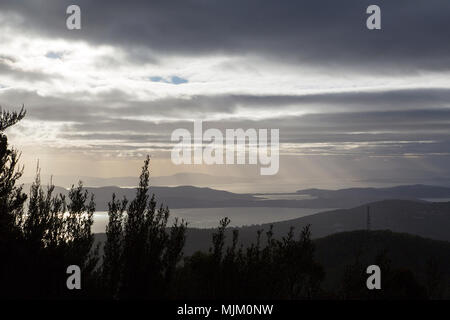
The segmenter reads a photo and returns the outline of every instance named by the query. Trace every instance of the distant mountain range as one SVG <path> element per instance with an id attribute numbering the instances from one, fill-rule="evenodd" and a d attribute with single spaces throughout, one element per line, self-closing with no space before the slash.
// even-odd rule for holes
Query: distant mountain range
<path id="1" fill-rule="evenodd" d="M 248 180 L 240 177 L 228 176 L 217 176 L 200 173 L 179 173 L 172 175 L 151 177 L 150 179 L 152 186 L 179 186 L 183 185 L 206 186 L 217 184 L 228 184 L 244 182 L 248 182 Z M 81 180 L 85 186 L 96 187 L 112 186 L 129 187 L 133 187 L 137 185 L 139 179 L 135 176 L 125 177 L 115 177 L 107 178 L 83 176 L 79 177 L 71 176 L 56 176 L 42 175 L 41 180 L 45 182 L 50 181 L 50 177 L 55 184 L 64 187 L 69 187 Z M 26 177 L 22 179 L 24 183 L 31 183 L 34 179 L 34 177 Z"/>
<path id="2" fill-rule="evenodd" d="M 150 188 L 150 193 L 155 194 L 158 204 L 163 204 L 168 206 L 173 209 L 180 208 L 198 208 L 219 207 L 242 206 L 256 206 L 256 202 L 264 203 L 252 195 L 244 194 L 237 194 L 225 191 L 190 186 L 168 187 L 161 187 L 155 186 Z M 95 197 L 96 211 L 106 211 L 108 207 L 108 203 L 111 199 L 114 192 L 119 199 L 125 197 L 129 200 L 134 199 L 136 191 L 135 188 L 123 188 L 112 186 L 107 187 L 87 187 L 88 192 L 93 193 Z M 55 193 L 68 194 L 68 190 L 60 187 L 55 187 Z M 24 186 L 25 190 L 29 190 L 30 184 Z"/>
<path id="3" fill-rule="evenodd" d="M 439 186 L 433 186 L 417 184 L 418 185 L 405 185 L 386 188 L 351 188 L 335 190 L 311 189 L 298 190 L 296 194 L 304 194 L 323 199 L 342 199 L 357 198 L 362 200 L 367 199 L 373 200 L 377 199 L 381 200 L 390 199 L 412 199 L 435 198 L 445 198 L 450 196 L 450 188 Z"/>
<path id="4" fill-rule="evenodd" d="M 412 185 L 387 188 L 356 188 L 336 190 L 308 189 L 300 190 L 293 194 L 275 194 L 267 195 L 239 194 L 215 189 L 190 186 L 166 187 L 154 186 L 149 190 L 157 196 L 158 204 L 162 202 L 170 208 L 211 208 L 234 207 L 272 207 L 295 208 L 350 208 L 371 202 L 392 199 L 423 201 L 423 199 L 435 199 L 441 201 L 446 198 L 450 199 L 450 188 L 421 185 Z M 135 188 L 122 188 L 114 186 L 106 187 L 87 187 L 86 189 L 95 195 L 96 207 L 98 211 L 107 211 L 107 204 L 111 199 L 113 193 L 120 198 L 126 196 L 130 201 L 135 195 Z M 309 195 L 309 199 L 283 199 L 287 195 Z M 59 187 L 54 190 L 58 193 L 67 194 L 67 189 Z M 29 185 L 25 185 L 25 190 L 29 190 Z"/>
<path id="5" fill-rule="evenodd" d="M 273 205 L 283 207 L 325 208 L 350 208 L 367 203 L 383 200 L 393 199 L 423 201 L 450 201 L 450 187 L 433 186 L 416 184 L 418 185 L 407 185 L 384 188 L 351 188 L 334 190 L 318 189 L 307 189 L 299 190 L 295 193 L 289 195 L 302 195 L 310 197 L 309 199 L 300 200 L 278 201 L 273 201 L 269 202 L 269 206 Z M 272 194 L 271 199 L 272 197 L 277 194 Z M 265 195 L 258 195 L 263 197 Z"/>

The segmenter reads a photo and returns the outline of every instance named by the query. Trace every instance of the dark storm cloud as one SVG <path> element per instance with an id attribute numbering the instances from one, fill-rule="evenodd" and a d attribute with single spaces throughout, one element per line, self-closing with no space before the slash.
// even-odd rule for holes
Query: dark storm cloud
<path id="1" fill-rule="evenodd" d="M 73 140 L 71 139 L 92 140 L 110 140 L 128 142 L 138 142 L 136 143 L 145 142 L 167 142 L 169 141 L 166 135 L 162 134 L 158 135 L 152 134 L 153 135 L 147 134 L 134 134 L 112 133 L 90 133 L 86 134 L 70 133 L 65 133 L 57 136 L 62 139 L 66 139 Z"/>
<path id="2" fill-rule="evenodd" d="M 187 98 L 170 97 L 149 101 L 136 101 L 130 96 L 116 90 L 114 96 L 123 98 L 119 100 L 110 97 L 113 93 L 104 93 L 101 97 L 109 99 L 103 103 L 96 103 L 94 110 L 103 110 L 116 118 L 123 116 L 125 111 L 127 115 L 140 116 L 163 116 L 177 118 L 202 118 L 219 113 L 232 115 L 238 113 L 241 107 L 257 110 L 275 110 L 279 108 L 288 108 L 294 110 L 309 110 L 309 106 L 318 107 L 324 106 L 323 110 L 317 108 L 317 112 L 323 112 L 330 113 L 346 111 L 362 111 L 362 118 L 371 116 L 370 111 L 407 111 L 417 109 L 421 110 L 429 108 L 434 109 L 450 107 L 450 89 L 434 88 L 407 89 L 334 93 L 326 92 L 314 94 L 301 95 L 194 95 Z M 114 108 L 107 107 L 113 103 L 119 106 Z M 396 112 L 396 117 L 402 117 L 402 113 Z M 345 124 L 345 115 L 341 119 Z"/>
<path id="3" fill-rule="evenodd" d="M 272 110 L 279 108 L 287 108 L 291 110 L 305 110 L 311 113 L 308 107 L 313 105 L 316 115 L 305 115 L 308 119 L 307 124 L 322 125 L 326 126 L 335 123 L 344 127 L 357 123 L 368 125 L 374 122 L 387 123 L 391 125 L 400 124 L 404 118 L 414 117 L 418 123 L 439 112 L 440 119 L 449 119 L 448 111 L 450 106 L 450 89 L 434 88 L 409 89 L 359 92 L 325 93 L 302 95 L 200 95 L 183 98 L 172 97 L 149 101 L 137 101 L 131 95 L 119 90 L 110 90 L 95 94 L 87 92 L 78 92 L 67 94 L 63 97 L 43 96 L 34 91 L 18 90 L 14 89 L 4 90 L 0 96 L 0 102 L 9 106 L 25 104 L 29 110 L 29 118 L 38 120 L 55 121 L 68 121 L 100 124 L 103 120 L 123 122 L 124 127 L 133 130 L 138 130 L 141 122 L 132 122 L 128 119 L 122 119 L 129 116 L 138 117 L 154 117 L 155 121 L 163 115 L 169 119 L 191 118 L 195 117 L 200 119 L 218 113 L 231 115 L 238 114 L 240 108 L 245 107 L 256 111 L 266 110 L 269 117 Z M 358 119 L 348 119 L 346 112 L 359 114 Z M 266 121 L 258 121 L 268 125 L 273 121 L 270 119 Z M 315 117 L 319 117 L 320 123 L 315 123 Z M 316 106 L 323 106 L 322 110 Z M 294 124 L 295 128 L 300 124 Z"/>
<path id="4" fill-rule="evenodd" d="M 4 90 L 0 96 L 0 105 L 6 108 L 11 109 L 18 106 L 24 105 L 27 110 L 27 119 L 33 120 L 50 121 L 66 121 L 81 122 L 90 121 L 92 116 L 98 114 L 101 110 L 96 110 L 94 106 L 85 102 L 73 100 L 67 97 L 63 98 L 47 96 L 41 96 L 35 91 L 18 90 L 14 89 L 7 89 L 9 90 Z"/>
<path id="5" fill-rule="evenodd" d="M 222 103 L 237 104 L 242 104 L 250 106 L 268 106 L 304 104 L 325 105 L 331 106 L 336 105 L 358 106 L 361 111 L 364 105 L 371 106 L 376 106 L 377 109 L 386 107 L 393 108 L 398 107 L 403 108 L 407 106 L 410 108 L 416 107 L 435 106 L 450 106 L 450 90 L 445 88 L 417 88 L 415 89 L 400 89 L 369 91 L 340 92 L 336 93 L 332 92 L 326 92 L 314 94 L 300 95 L 232 95 L 222 98 Z"/>
<path id="6" fill-rule="evenodd" d="M 96 1 L 86 0 L 70 1 L 52 0 L 42 1 L 30 0 L 26 1 L 2 0 L 0 10 L 7 13 L 17 13 L 25 18 L 22 27 L 28 31 L 72 39 L 83 39 L 95 44 L 112 44 L 124 47 L 138 60 L 154 62 L 153 52 L 170 55 L 203 54 L 207 55 L 216 53 L 237 54 L 248 53 L 262 55 L 283 61 L 315 65 L 328 69 L 339 67 L 369 70 L 373 72 L 409 72 L 423 69 L 448 70 L 450 65 L 450 44 L 448 40 L 450 27 L 450 2 L 446 0 L 379 0 L 375 2 L 382 8 L 382 31 L 370 31 L 365 28 L 366 9 L 374 1 L 362 0 L 320 0 L 310 1 L 288 0 L 284 1 L 254 0 L 243 1 L 233 0 L 222 1 L 208 0 Z M 83 18 L 81 31 L 66 31 L 64 18 L 66 6 L 74 3 L 81 6 Z"/>

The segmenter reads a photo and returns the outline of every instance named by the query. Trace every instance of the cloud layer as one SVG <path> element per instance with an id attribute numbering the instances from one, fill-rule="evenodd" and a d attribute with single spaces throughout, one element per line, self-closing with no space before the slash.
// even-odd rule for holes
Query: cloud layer
<path id="1" fill-rule="evenodd" d="M 77 1 L 82 11 L 82 31 L 70 31 L 65 28 L 65 9 L 73 2 L 56 0 L 36 1 L 3 0 L 0 5 L 0 102 L 3 107 L 15 107 L 25 104 L 28 111 L 27 119 L 17 128 L 9 131 L 13 141 L 26 149 L 39 145 L 50 154 L 76 152 L 88 156 L 135 158 L 149 152 L 166 160 L 171 146 L 170 133 L 177 128 L 191 128 L 193 119 L 204 119 L 206 127 L 225 128 L 279 128 L 283 157 L 326 157 L 328 168 L 347 165 L 339 157 L 348 159 L 349 171 L 360 159 L 397 159 L 398 163 L 411 159 L 423 159 L 413 167 L 424 176 L 432 172 L 450 176 L 450 169 L 443 165 L 450 153 L 450 44 L 448 40 L 450 27 L 450 2 L 437 0 L 421 1 L 377 1 L 382 10 L 382 30 L 370 31 L 365 27 L 366 9 L 370 1 L 337 1 L 329 0 L 307 1 L 210 1 L 200 0 L 166 1 Z M 398 171 L 397 165 L 385 166 L 379 164 L 379 171 Z M 361 166 L 364 178 L 377 177 L 380 173 L 370 173 Z"/>

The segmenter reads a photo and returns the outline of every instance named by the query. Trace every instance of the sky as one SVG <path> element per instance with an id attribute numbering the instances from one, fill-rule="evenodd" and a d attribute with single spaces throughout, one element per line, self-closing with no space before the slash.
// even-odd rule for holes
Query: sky
<path id="1" fill-rule="evenodd" d="M 407 0 L 387 1 L 343 0 L 287 1 L 247 0 L 119 1 L 1 0 L 0 5 L 0 105 L 6 109 L 27 108 L 27 118 L 7 132 L 10 142 L 21 151 L 26 176 L 33 176 L 38 159 L 43 173 L 59 176 L 82 176 L 105 177 L 137 176 L 146 154 L 152 156 L 152 176 L 163 176 L 181 172 L 198 172 L 221 176 L 239 177 L 249 183 L 249 192 L 259 184 L 270 184 L 276 192 L 282 185 L 331 187 L 364 185 L 417 183 L 450 184 L 450 2 L 445 0 Z M 280 130 L 280 170 L 276 176 L 260 177 L 258 167 L 238 165 L 175 165 L 170 161 L 171 133 L 178 128 L 192 129 L 192 120 L 201 119 L 208 128 L 275 128 Z M 67 30 L 66 25 L 66 8 L 73 3 L 81 7 L 82 30 Z M 372 4 L 380 5 L 382 30 L 366 29 L 366 8 Z"/>

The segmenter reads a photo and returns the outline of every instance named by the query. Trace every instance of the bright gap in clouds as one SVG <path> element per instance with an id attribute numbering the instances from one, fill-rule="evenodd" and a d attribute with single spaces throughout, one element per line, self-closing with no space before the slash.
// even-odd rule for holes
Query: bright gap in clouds
<path id="1" fill-rule="evenodd" d="M 153 100 L 169 96 L 182 97 L 205 94 L 260 94 L 269 95 L 286 94 L 293 95 L 344 92 L 421 87 L 448 87 L 448 79 L 446 75 L 431 72 L 415 74 L 401 78 L 389 75 L 373 77 L 369 75 L 350 72 L 346 75 L 336 74 L 331 70 L 319 70 L 299 64 L 294 66 L 250 55 L 240 56 L 158 57 L 157 63 L 133 63 L 123 49 L 111 46 L 93 46 L 83 42 L 33 37 L 24 35 L 19 31 L 2 26 L 7 32 L 2 32 L 1 41 L 8 44 L 0 47 L 0 62 L 17 72 L 42 74 L 42 81 L 31 81 L 25 77 L 16 79 L 4 73 L 1 78 L 16 88 L 30 88 L 30 82 L 35 90 L 44 95 L 60 96 L 67 93 L 80 93 L 79 99 L 83 99 L 83 91 L 95 94 L 106 93 L 111 90 L 120 90 L 135 95 L 138 100 Z"/>

